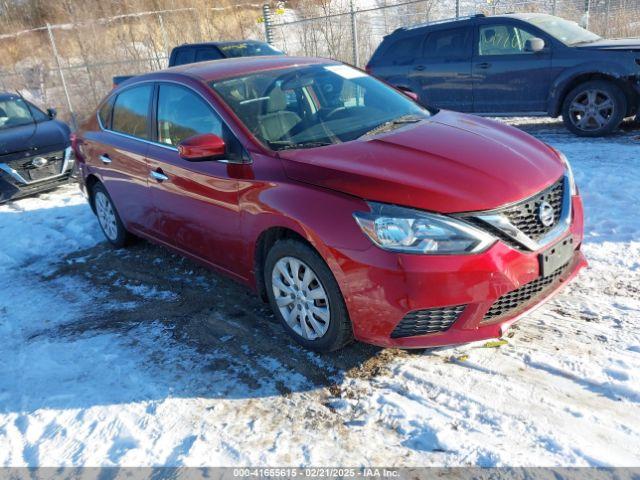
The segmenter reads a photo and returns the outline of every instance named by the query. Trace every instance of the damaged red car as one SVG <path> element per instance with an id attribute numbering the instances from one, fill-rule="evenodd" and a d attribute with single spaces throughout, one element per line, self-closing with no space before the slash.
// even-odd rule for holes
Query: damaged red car
<path id="1" fill-rule="evenodd" d="M 142 237 L 184 254 L 255 289 L 271 306 L 287 332 L 303 346 L 319 351 L 336 350 L 353 340 L 411 349 L 500 337 L 508 326 L 564 286 L 586 263 L 580 250 L 583 234 L 583 208 L 568 161 L 559 151 L 514 128 L 474 116 L 426 109 L 401 92 L 359 70 L 331 60 L 280 56 L 224 60 L 188 65 L 138 77 L 110 93 L 74 138 L 81 185 L 109 242 L 120 248 L 133 236 Z"/>

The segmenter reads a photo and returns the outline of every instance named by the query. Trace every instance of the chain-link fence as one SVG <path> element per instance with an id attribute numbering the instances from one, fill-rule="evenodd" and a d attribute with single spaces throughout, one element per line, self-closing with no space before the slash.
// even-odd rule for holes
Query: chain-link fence
<path id="1" fill-rule="evenodd" d="M 377 0 L 367 2 L 368 6 L 364 7 L 354 0 L 329 0 L 300 5 L 295 11 L 285 11 L 278 15 L 265 15 L 268 30 L 275 46 L 292 55 L 306 55 L 328 57 L 351 63 L 362 68 L 384 36 L 399 27 L 456 18 L 481 13 L 489 15 L 511 12 L 539 12 L 553 14 L 578 22 L 598 34 L 611 37 L 640 36 L 640 0 L 414 0 L 393 2 L 389 0 Z"/>
<path id="2" fill-rule="evenodd" d="M 91 112 L 112 86 L 112 76 L 138 74 L 167 67 L 169 51 L 178 44 L 230 39 L 253 38 L 263 39 L 264 29 L 259 23 L 262 5 L 245 3 L 220 7 L 188 8 L 140 12 L 91 21 L 52 25 L 8 34 L 0 34 L 0 91 L 18 91 L 42 107 L 53 107 L 58 109 L 60 117 L 75 126 L 80 119 Z"/>

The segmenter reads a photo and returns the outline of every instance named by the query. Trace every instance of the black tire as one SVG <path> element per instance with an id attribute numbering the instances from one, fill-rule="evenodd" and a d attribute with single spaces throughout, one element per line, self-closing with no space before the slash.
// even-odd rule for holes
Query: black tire
<path id="1" fill-rule="evenodd" d="M 101 183 L 96 183 L 92 189 L 91 199 L 94 212 L 98 218 L 98 222 L 107 240 L 116 248 L 122 248 L 129 244 L 133 237 L 125 228 L 109 194 L 105 188 Z M 101 207 L 95 203 L 99 203 L 101 198 L 104 198 L 110 206 L 114 215 L 113 230 L 102 224 L 104 223 L 98 210 Z"/>
<path id="2" fill-rule="evenodd" d="M 322 258 L 315 250 L 301 241 L 287 239 L 276 242 L 267 255 L 264 268 L 264 279 L 270 304 L 274 313 L 280 320 L 286 332 L 297 342 L 308 349 L 320 352 L 330 352 L 342 348 L 353 340 L 353 333 L 351 324 L 341 291 L 331 271 Z M 286 321 L 277 303 L 273 285 L 272 275 L 279 261 L 286 261 L 287 258 L 292 258 L 302 262 L 303 267 L 309 267 L 326 294 L 329 313 L 328 326 L 324 334 L 314 339 L 309 339 L 296 332 Z M 303 321 L 309 323 L 300 316 L 296 319 L 301 326 Z M 313 300 L 313 302 L 324 302 L 324 300 Z M 291 311 L 295 310 L 295 305 L 291 307 Z M 317 317 L 313 320 L 321 320 Z"/>
<path id="3" fill-rule="evenodd" d="M 596 137 L 608 135 L 616 130 L 626 115 L 628 106 L 624 93 L 615 83 L 604 80 L 593 80 L 580 84 L 568 93 L 562 105 L 562 115 L 565 126 L 574 134 L 585 137 Z M 598 105 L 605 105 L 610 100 L 611 108 L 598 109 Z M 583 104 L 586 115 L 580 115 L 579 110 Z M 595 100 L 589 104 L 591 96 L 595 95 Z M 600 119 L 605 120 L 604 124 Z M 594 116 L 598 113 L 599 117 Z"/>

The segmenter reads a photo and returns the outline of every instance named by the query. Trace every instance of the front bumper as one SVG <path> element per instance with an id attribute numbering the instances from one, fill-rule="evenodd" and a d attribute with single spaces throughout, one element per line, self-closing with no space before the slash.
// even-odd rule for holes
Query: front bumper
<path id="1" fill-rule="evenodd" d="M 568 231 L 559 241 L 572 238 L 575 251 L 568 265 L 538 294 L 518 307 L 509 309 L 506 313 L 487 320 L 486 315 L 498 299 L 540 278 L 539 253 L 517 250 L 499 241 L 482 254 L 441 256 L 394 254 L 373 246 L 365 251 L 333 250 L 340 271 L 337 275 L 351 319 L 356 339 L 384 347 L 419 348 L 454 344 L 500 337 L 511 324 L 548 299 L 588 264 L 579 249 L 583 236 L 583 209 L 580 197 L 573 196 L 572 201 L 572 219 Z M 394 330 L 406 315 L 415 311 L 461 305 L 465 306 L 453 324 L 444 331 L 422 335 L 393 338 Z"/>

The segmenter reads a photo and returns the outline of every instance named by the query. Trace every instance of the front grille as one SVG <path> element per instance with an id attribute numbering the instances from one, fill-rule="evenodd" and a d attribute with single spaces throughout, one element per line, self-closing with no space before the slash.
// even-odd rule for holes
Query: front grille
<path id="1" fill-rule="evenodd" d="M 546 291 L 566 270 L 569 264 L 569 262 L 549 275 L 538 278 L 498 298 L 485 315 L 481 323 L 490 323 L 497 318 L 513 313 L 531 303 Z"/>
<path id="2" fill-rule="evenodd" d="M 446 331 L 459 317 L 466 305 L 420 310 L 409 313 L 401 320 L 391 334 L 391 338 L 399 338 L 416 336 Z"/>
<path id="3" fill-rule="evenodd" d="M 522 202 L 504 209 L 499 212 L 506 216 L 513 225 L 530 238 L 536 241 L 556 226 L 561 216 L 564 192 L 564 176 L 554 184 L 537 195 Z M 554 212 L 554 220 L 552 224 L 548 226 L 543 225 L 538 216 L 538 210 L 542 202 L 547 201 L 553 208 Z"/>
<path id="4" fill-rule="evenodd" d="M 12 168 L 23 178 L 28 182 L 38 181 L 61 174 L 64 162 L 64 151 L 57 151 L 44 154 L 39 154 L 12 160 L 7 162 L 8 166 Z M 38 167 L 34 166 L 32 162 L 39 156 L 47 160 L 46 166 Z"/>

